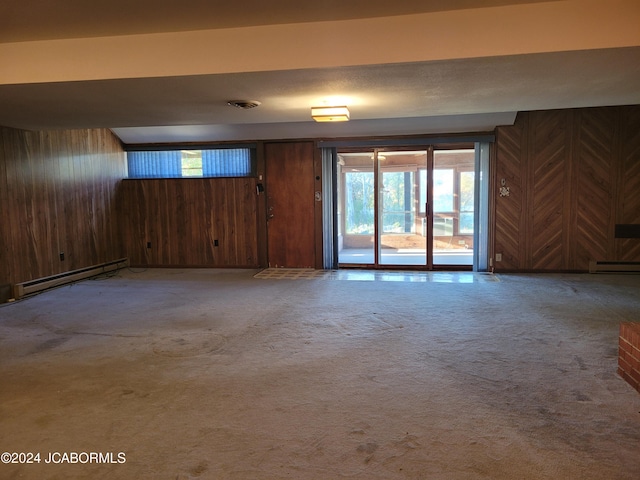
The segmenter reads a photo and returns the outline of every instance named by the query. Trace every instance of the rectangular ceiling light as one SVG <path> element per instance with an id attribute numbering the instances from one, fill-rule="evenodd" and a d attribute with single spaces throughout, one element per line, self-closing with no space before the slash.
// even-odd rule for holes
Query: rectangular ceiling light
<path id="1" fill-rule="evenodd" d="M 323 106 L 321 107 L 312 107 L 311 112 L 312 117 L 315 121 L 320 122 L 331 122 L 348 121 L 350 117 L 348 108 L 345 106 Z"/>

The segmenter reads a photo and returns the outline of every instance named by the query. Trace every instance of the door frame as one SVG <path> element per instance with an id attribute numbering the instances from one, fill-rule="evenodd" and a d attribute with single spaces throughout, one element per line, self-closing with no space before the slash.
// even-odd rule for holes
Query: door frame
<path id="1" fill-rule="evenodd" d="M 338 262 L 338 227 L 337 222 L 333 221 L 333 248 L 334 268 L 377 269 L 428 270 L 467 271 L 476 269 L 478 254 L 474 252 L 472 265 L 433 264 L 433 253 L 434 241 L 433 232 L 434 212 L 432 207 L 433 203 L 434 151 L 469 149 L 474 151 L 477 158 L 481 144 L 488 146 L 488 142 L 470 141 L 466 139 L 437 142 L 414 143 L 404 144 L 400 141 L 385 145 L 358 145 L 342 145 L 333 148 L 333 153 L 330 157 L 332 161 L 333 181 L 336 186 L 340 179 L 337 165 L 338 153 L 371 153 L 374 157 L 373 166 L 375 191 L 374 196 L 374 264 L 366 263 L 358 264 Z M 426 260 L 424 265 L 394 265 L 380 264 L 380 247 L 379 230 L 380 226 L 379 185 L 380 168 L 377 154 L 387 151 L 418 151 L 420 150 L 427 152 L 427 197 L 426 222 L 427 226 L 426 245 Z M 339 188 L 335 188 L 332 194 L 334 218 L 336 217 L 339 206 L 338 193 Z M 475 185 L 476 205 L 478 202 L 479 179 L 477 161 L 474 169 L 476 181 Z M 474 226 L 478 224 L 478 211 L 474 211 Z M 480 136 L 481 140 L 494 141 L 492 135 L 485 138 Z M 474 244 L 477 234 L 474 228 Z M 489 177 L 485 176 L 485 183 Z"/>
<path id="2" fill-rule="evenodd" d="M 427 232 L 425 239 L 425 260 L 423 264 L 381 264 L 381 228 L 382 214 L 380 181 L 382 177 L 382 168 L 379 156 L 387 152 L 424 152 L 426 156 L 424 168 L 428 172 L 433 171 L 433 145 L 393 145 L 395 146 L 367 147 L 353 147 L 336 149 L 333 158 L 334 185 L 344 182 L 340 177 L 337 166 L 337 158 L 339 154 L 369 154 L 373 157 L 371 165 L 373 176 L 373 203 L 374 209 L 373 216 L 374 220 L 373 243 L 373 263 L 341 263 L 337 262 L 338 252 L 338 228 L 337 221 L 334 225 L 334 241 L 336 264 L 339 268 L 426 270 L 433 270 L 433 258 L 432 254 L 433 238 L 432 232 L 433 226 L 433 213 L 430 207 L 432 203 L 433 175 L 427 173 L 427 184 L 425 185 L 427 193 L 427 206 L 425 213 Z M 344 184 L 341 188 L 337 188 L 333 196 L 333 208 L 336 217 L 339 207 L 338 191 L 344 191 Z M 419 169 L 424 167 L 419 166 L 415 174 L 417 179 Z"/>

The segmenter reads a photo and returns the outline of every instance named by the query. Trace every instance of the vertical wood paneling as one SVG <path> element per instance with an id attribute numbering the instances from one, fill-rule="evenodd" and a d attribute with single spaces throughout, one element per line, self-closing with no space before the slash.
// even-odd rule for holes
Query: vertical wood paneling
<path id="1" fill-rule="evenodd" d="M 23 269 L 33 272 L 33 276 L 38 276 L 39 272 L 37 266 L 36 257 L 33 247 L 34 239 L 32 221 L 32 210 L 28 200 L 29 187 L 31 182 L 29 169 L 32 155 L 30 146 L 32 134 L 26 132 L 20 140 L 19 153 L 24 162 L 11 162 L 7 167 L 8 184 L 13 184 L 13 194 L 10 194 L 10 212 L 14 218 L 10 220 L 13 225 L 11 239 L 13 270 L 17 273 Z M 21 266 L 20 259 L 24 259 Z"/>
<path id="2" fill-rule="evenodd" d="M 614 239 L 614 223 L 640 223 L 640 106 L 527 112 L 519 114 L 515 126 L 498 127 L 496 134 L 496 190 L 502 177 L 510 188 L 510 197 L 497 197 L 495 204 L 495 253 L 503 253 L 503 262 L 496 262 L 496 271 L 557 271 L 562 270 L 587 271 L 590 260 L 640 261 L 640 239 Z"/>
<path id="3" fill-rule="evenodd" d="M 258 267 L 257 242 L 257 206 L 255 178 L 206 178 L 202 179 L 160 179 L 126 180 L 122 182 L 119 192 L 119 210 L 121 214 L 123 237 L 126 251 L 132 265 L 220 267 Z M 151 248 L 147 248 L 147 242 L 151 242 Z M 213 246 L 216 239 L 219 246 Z"/>
<path id="4" fill-rule="evenodd" d="M 126 171 L 125 155 L 118 141 L 109 130 L 84 130 L 45 132 L 30 132 L 0 127 L 0 139 L 2 143 L 0 150 L 0 180 L 2 187 L 3 254 L 0 260 L 0 283 L 18 283 L 110 261 L 122 257 L 118 236 L 115 207 L 108 200 Z M 66 260 L 60 261 L 59 252 L 64 252 Z"/>
<path id="5" fill-rule="evenodd" d="M 10 283 L 14 277 L 14 269 L 11 252 L 12 233 L 12 229 L 15 228 L 9 220 L 9 210 L 11 207 L 7 181 L 7 163 L 6 159 L 9 155 L 10 150 L 9 145 L 11 144 L 13 131 L 0 128 L 0 205 L 2 220 L 0 223 L 0 285 Z"/>
<path id="6" fill-rule="evenodd" d="M 59 227 L 59 209 L 58 195 L 60 179 L 60 173 L 59 162 L 49 161 L 44 164 L 43 172 L 47 183 L 47 191 L 46 202 L 49 212 L 47 229 L 50 235 L 48 242 L 53 250 L 58 250 L 60 242 L 61 234 Z M 45 132 L 41 137 L 42 142 L 41 148 L 44 153 L 43 158 L 52 158 L 54 154 L 51 132 Z M 53 255 L 48 257 L 48 263 L 47 270 L 54 271 L 55 267 Z"/>

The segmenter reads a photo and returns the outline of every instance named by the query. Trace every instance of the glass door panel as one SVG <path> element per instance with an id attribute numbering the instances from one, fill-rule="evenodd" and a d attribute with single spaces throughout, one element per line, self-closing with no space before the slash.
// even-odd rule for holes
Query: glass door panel
<path id="1" fill-rule="evenodd" d="M 427 262 L 427 229 L 425 207 L 427 195 L 427 151 L 386 151 L 378 153 L 378 228 L 378 256 L 380 265 L 404 265 L 425 266 Z"/>
<path id="2" fill-rule="evenodd" d="M 375 265 L 375 197 L 373 153 L 338 153 L 338 260 L 339 264 L 370 265 Z"/>
<path id="3" fill-rule="evenodd" d="M 475 149 L 464 149 L 460 150 L 434 150 L 433 181 L 433 265 L 457 265 L 471 266 L 473 262 L 474 186 Z"/>

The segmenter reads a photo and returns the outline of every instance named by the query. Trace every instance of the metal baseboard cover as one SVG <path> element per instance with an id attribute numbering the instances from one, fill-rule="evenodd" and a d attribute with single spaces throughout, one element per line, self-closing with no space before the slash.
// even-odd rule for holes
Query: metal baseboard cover
<path id="1" fill-rule="evenodd" d="M 74 282 L 106 273 L 118 270 L 122 268 L 126 268 L 129 264 L 128 258 L 121 259 L 92 266 L 55 275 L 13 285 L 13 298 L 19 299 L 25 296 L 58 286 Z"/>
<path id="2" fill-rule="evenodd" d="M 640 262 L 629 262 L 607 261 L 590 261 L 589 266 L 589 273 L 640 273 Z"/>

